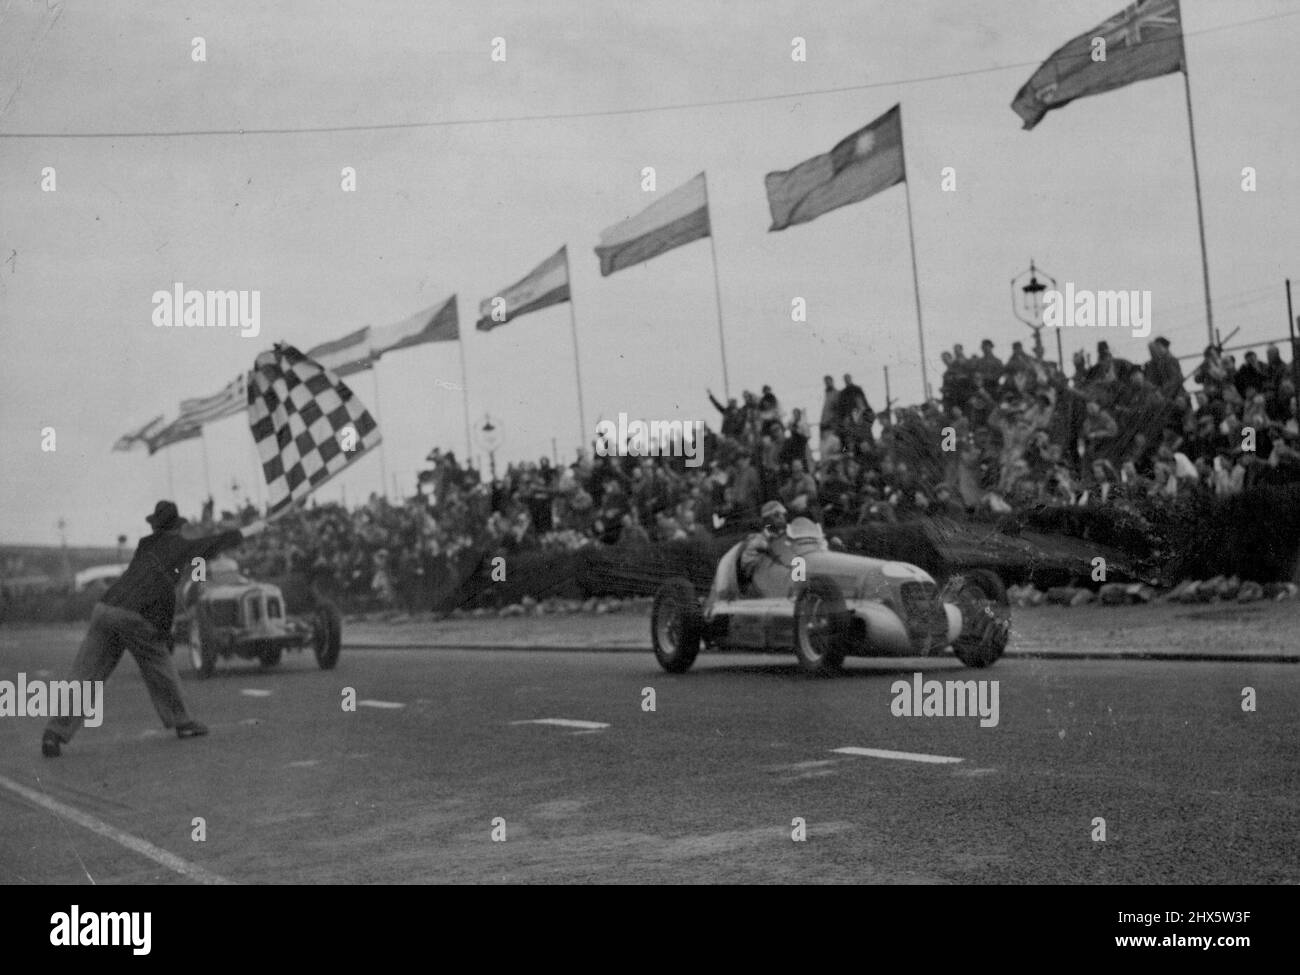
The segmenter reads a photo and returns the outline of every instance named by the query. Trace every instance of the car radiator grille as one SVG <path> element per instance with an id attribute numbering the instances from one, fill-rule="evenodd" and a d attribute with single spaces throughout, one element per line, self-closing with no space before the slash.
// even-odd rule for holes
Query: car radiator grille
<path id="1" fill-rule="evenodd" d="M 946 613 L 936 585 L 931 582 L 904 582 L 900 590 L 905 624 L 913 645 L 920 649 L 941 645 L 947 641 L 948 622 Z"/>
<path id="2" fill-rule="evenodd" d="M 239 611 L 238 602 L 234 600 L 211 600 L 205 605 L 208 617 L 212 624 L 218 626 L 236 626 L 239 622 Z"/>

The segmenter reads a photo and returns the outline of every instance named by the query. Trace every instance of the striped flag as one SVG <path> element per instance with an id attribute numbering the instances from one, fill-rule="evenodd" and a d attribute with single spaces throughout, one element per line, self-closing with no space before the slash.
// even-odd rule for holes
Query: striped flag
<path id="1" fill-rule="evenodd" d="M 219 392 L 208 397 L 181 400 L 178 423 L 200 425 L 234 415 L 241 412 L 247 408 L 246 393 L 247 373 L 241 373 Z"/>
<path id="2" fill-rule="evenodd" d="M 257 356 L 247 389 L 250 428 L 268 487 L 269 501 L 268 515 L 274 515 L 302 499 L 381 442 L 380 430 L 368 411 L 338 376 L 291 346 L 282 344 Z"/>
<path id="3" fill-rule="evenodd" d="M 569 272 L 566 245 L 562 247 L 523 278 L 506 288 L 498 295 L 483 299 L 480 303 L 480 316 L 475 327 L 481 331 L 488 331 L 513 319 L 549 306 L 570 300 Z"/>
<path id="4" fill-rule="evenodd" d="M 154 434 L 163 425 L 164 416 L 160 414 L 156 417 L 135 431 L 126 433 L 116 441 L 111 449 L 115 451 L 130 451 L 136 443 L 146 442 L 148 437 Z"/>
<path id="5" fill-rule="evenodd" d="M 170 445 L 199 437 L 202 431 L 201 425 L 183 422 L 178 418 L 144 438 L 150 455 Z"/>
<path id="6" fill-rule="evenodd" d="M 607 276 L 617 271 L 651 259 L 667 251 L 711 234 L 705 176 L 702 172 L 682 186 L 655 202 L 640 212 L 603 231 L 596 249 L 602 276 Z"/>
<path id="7" fill-rule="evenodd" d="M 377 357 L 372 351 L 370 341 L 370 326 L 365 326 L 336 340 L 315 346 L 307 352 L 307 357 L 341 377 L 350 375 L 372 367 Z"/>
<path id="8" fill-rule="evenodd" d="M 1025 130 L 1033 129 L 1049 111 L 1064 106 L 1074 99 L 1097 94 L 1185 68 L 1179 0 L 1138 0 L 1095 28 L 1075 37 L 1051 54 L 1017 93 L 1010 107 L 1022 118 Z"/>
<path id="9" fill-rule="evenodd" d="M 424 310 L 400 322 L 371 329 L 369 336 L 369 349 L 375 359 L 386 353 L 428 342 L 456 341 L 459 337 L 457 296 L 453 295 L 439 306 Z"/>
<path id="10" fill-rule="evenodd" d="M 834 209 L 863 200 L 905 180 L 900 105 L 895 106 L 867 125 L 843 139 L 828 152 L 811 158 L 790 169 L 767 174 L 765 181 L 772 222 L 769 231 L 782 230 L 794 225 L 808 222 Z"/>

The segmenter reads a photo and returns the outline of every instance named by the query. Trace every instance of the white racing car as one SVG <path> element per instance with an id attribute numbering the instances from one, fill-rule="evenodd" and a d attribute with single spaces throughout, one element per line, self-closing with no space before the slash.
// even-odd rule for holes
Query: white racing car
<path id="1" fill-rule="evenodd" d="M 701 601 L 689 579 L 677 577 L 664 582 L 655 597 L 651 619 L 654 654 L 664 670 L 676 673 L 689 669 L 703 645 L 715 650 L 794 651 L 802 669 L 817 674 L 835 673 L 847 656 L 928 656 L 946 652 L 949 647 L 967 667 L 989 667 L 1003 654 L 1010 628 L 1009 604 L 1001 579 L 981 568 L 950 577 L 942 591 L 930 575 L 914 565 L 831 551 L 820 526 L 806 518 L 794 518 L 748 579 L 742 579 L 738 565 L 743 542 L 731 547 L 719 562 L 708 597 Z"/>

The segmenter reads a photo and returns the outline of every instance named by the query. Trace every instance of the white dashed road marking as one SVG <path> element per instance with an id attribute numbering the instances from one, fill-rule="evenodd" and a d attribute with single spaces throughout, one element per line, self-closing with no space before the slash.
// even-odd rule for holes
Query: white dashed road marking
<path id="1" fill-rule="evenodd" d="M 259 698 L 271 696 L 272 691 L 263 689 L 245 688 L 240 691 L 242 695 Z"/>
<path id="2" fill-rule="evenodd" d="M 600 730 L 610 727 L 608 723 L 559 718 L 536 719 L 515 721 L 511 725 L 537 724 L 574 728 L 588 730 Z"/>
<path id="3" fill-rule="evenodd" d="M 366 699 L 357 701 L 358 706 L 363 706 L 384 709 L 400 709 L 405 707 L 404 703 Z"/>
<path id="4" fill-rule="evenodd" d="M 195 864 L 189 862 L 144 840 L 127 833 L 77 809 L 24 786 L 0 775 L 0 787 L 3 787 L 62 818 L 77 824 L 165 867 L 183 876 L 203 884 L 224 885 L 232 882 Z"/>
<path id="5" fill-rule="evenodd" d="M 958 757 L 944 756 L 896 751 L 881 749 L 854 747 L 844 747 L 831 750 L 835 753 L 840 754 L 937 764 L 948 764 L 959 763 L 964 760 Z"/>

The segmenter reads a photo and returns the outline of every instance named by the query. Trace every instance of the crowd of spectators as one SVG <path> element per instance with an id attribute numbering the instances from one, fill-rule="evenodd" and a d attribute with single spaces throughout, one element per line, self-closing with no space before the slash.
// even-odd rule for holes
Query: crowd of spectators
<path id="1" fill-rule="evenodd" d="M 1004 362 L 987 339 L 975 357 L 958 345 L 942 354 L 945 369 L 938 397 L 918 406 L 873 410 L 862 388 L 847 373 L 840 384 L 826 375 L 819 414 L 784 407 L 771 385 L 724 402 L 707 393 L 719 415 L 705 430 L 700 465 L 678 456 L 629 456 L 606 442 L 568 466 L 541 460 L 511 465 L 493 481 L 447 452 L 433 450 L 414 496 L 396 505 L 376 496 L 352 511 L 335 504 L 315 505 L 289 515 L 246 546 L 243 559 L 267 576 L 300 569 L 380 604 L 408 604 L 493 552 L 599 544 L 630 547 L 750 529 L 766 500 L 782 500 L 792 517 L 804 513 L 833 528 L 922 517 L 993 518 L 1033 506 L 1124 507 L 1140 515 L 1187 496 L 1227 496 L 1257 484 L 1300 480 L 1300 434 L 1293 371 L 1273 346 L 1261 362 L 1252 350 L 1241 363 L 1212 346 L 1188 378 L 1163 337 L 1153 340 L 1143 364 L 1115 358 L 1105 341 L 1098 342 L 1095 361 L 1078 352 L 1069 376 L 1053 363 L 1030 356 L 1017 341 Z"/>

